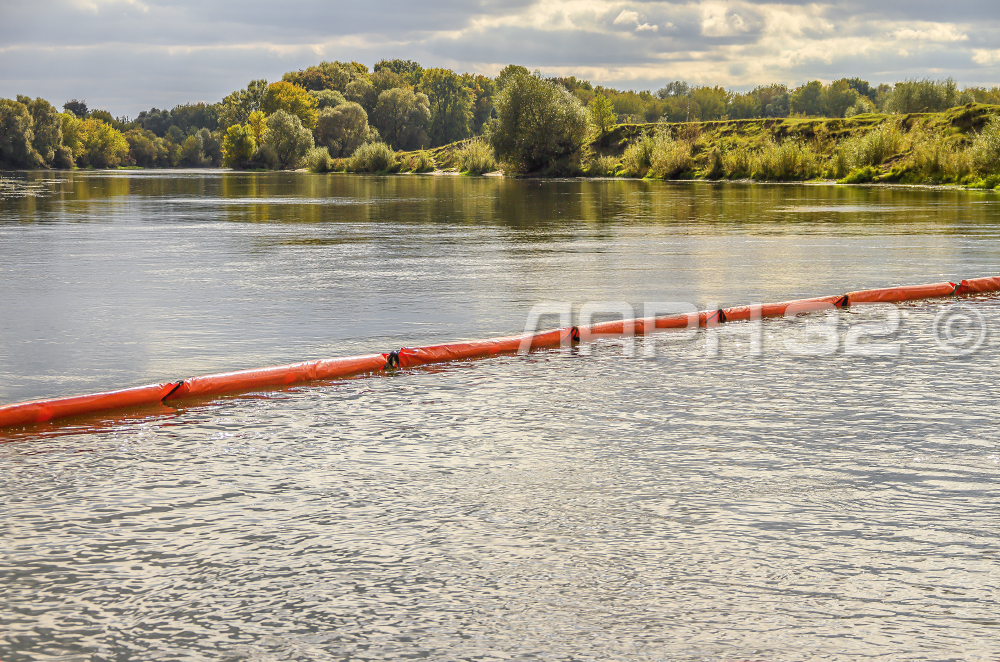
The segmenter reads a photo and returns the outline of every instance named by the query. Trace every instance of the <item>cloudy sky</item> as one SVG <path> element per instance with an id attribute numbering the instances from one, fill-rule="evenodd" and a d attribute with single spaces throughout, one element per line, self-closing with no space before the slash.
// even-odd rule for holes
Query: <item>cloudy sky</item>
<path id="1" fill-rule="evenodd" d="M 1000 0 L 855 0 L 760 2 L 742 0 L 646 1 L 577 0 L 440 0 L 397 2 L 367 0 L 0 0 L 0 97 L 41 96 L 59 106 L 69 98 L 85 99 L 89 106 L 131 116 L 151 106 L 168 107 L 184 102 L 215 101 L 254 78 L 279 79 L 282 73 L 327 60 L 356 60 L 369 65 L 384 57 L 414 59 L 422 64 L 495 75 L 505 64 L 518 63 L 550 75 L 572 75 L 623 88 L 655 90 L 674 78 L 744 90 L 769 81 L 799 84 L 808 80 L 860 76 L 876 84 L 914 77 L 954 77 L 961 85 L 1000 85 Z"/>

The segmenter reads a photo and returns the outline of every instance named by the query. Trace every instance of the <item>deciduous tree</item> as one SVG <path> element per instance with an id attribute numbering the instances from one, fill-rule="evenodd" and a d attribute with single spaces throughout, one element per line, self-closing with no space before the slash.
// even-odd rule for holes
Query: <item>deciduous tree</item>
<path id="1" fill-rule="evenodd" d="M 563 87 L 543 80 L 539 73 L 529 74 L 508 68 L 508 74 L 495 100 L 497 117 L 489 126 L 488 139 L 499 160 L 515 171 L 525 172 L 536 171 L 552 165 L 555 161 L 578 152 L 586 140 L 588 132 L 587 114 L 581 102 Z"/>
<path id="2" fill-rule="evenodd" d="M 274 166 L 280 169 L 296 168 L 308 150 L 314 146 L 313 136 L 309 129 L 305 127 L 299 117 L 284 110 L 279 109 L 267 117 L 267 130 L 264 142 Z"/>

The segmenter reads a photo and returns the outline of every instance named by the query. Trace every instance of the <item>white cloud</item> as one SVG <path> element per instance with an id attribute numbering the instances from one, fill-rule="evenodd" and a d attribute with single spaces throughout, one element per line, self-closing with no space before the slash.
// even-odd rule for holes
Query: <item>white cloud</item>
<path id="1" fill-rule="evenodd" d="M 986 66 L 1000 63 L 1000 49 L 989 50 L 987 49 L 974 49 L 972 59 L 975 63 Z"/>
<path id="2" fill-rule="evenodd" d="M 617 25 L 633 23 L 638 23 L 639 15 L 636 11 L 622 10 L 613 23 Z"/>
<path id="3" fill-rule="evenodd" d="M 953 76 L 961 84 L 1000 84 L 1000 16 L 982 9 L 993 0 L 954 0 L 949 4 L 895 0 L 615 0 L 480 0 L 474 3 L 443 0 L 396 4 L 391 12 L 370 4 L 304 0 L 276 3 L 271 0 L 41 0 L 0 0 L 4 20 L 0 21 L 0 98 L 22 93 L 60 100 L 76 96 L 118 114 L 198 99 L 214 100 L 256 78 L 277 79 L 282 73 L 328 59 L 357 60 L 371 65 L 382 57 L 414 59 L 426 65 L 494 75 L 510 62 L 541 69 L 546 75 L 575 75 L 602 84 L 655 89 L 672 79 L 744 89 L 771 82 L 795 83 L 858 76 L 876 83 L 912 78 Z"/>
<path id="4" fill-rule="evenodd" d="M 969 41 L 968 35 L 961 31 L 953 24 L 942 23 L 940 24 L 923 24 L 918 27 L 903 27 L 895 30 L 890 34 L 897 39 L 905 41 L 950 42 Z"/>

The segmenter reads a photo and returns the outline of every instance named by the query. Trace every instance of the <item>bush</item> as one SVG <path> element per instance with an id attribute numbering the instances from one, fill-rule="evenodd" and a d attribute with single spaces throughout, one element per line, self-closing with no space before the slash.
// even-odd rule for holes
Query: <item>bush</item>
<path id="1" fill-rule="evenodd" d="M 314 147 L 307 152 L 304 159 L 307 169 L 315 173 L 322 173 L 331 171 L 332 161 L 329 153 L 325 147 Z"/>
<path id="2" fill-rule="evenodd" d="M 410 157 L 410 169 L 414 172 L 430 172 L 435 170 L 436 168 L 435 160 L 429 152 L 423 150 L 416 153 L 414 156 Z"/>
<path id="3" fill-rule="evenodd" d="M 588 173 L 593 176 L 613 176 L 617 173 L 618 167 L 618 161 L 614 156 L 606 155 L 597 158 L 591 162 Z"/>
<path id="4" fill-rule="evenodd" d="M 752 176 L 756 180 L 795 180 L 812 178 L 819 174 L 818 159 L 814 150 L 793 140 L 786 140 L 781 143 L 772 142 L 766 143 L 756 155 Z"/>
<path id="5" fill-rule="evenodd" d="M 638 177 L 642 177 L 646 175 L 652 162 L 653 138 L 647 134 L 643 134 L 640 139 L 627 146 L 622 157 L 622 167 L 627 176 Z"/>
<path id="6" fill-rule="evenodd" d="M 969 188 L 982 189 L 987 189 L 1000 190 L 1000 174 L 993 174 L 973 182 L 968 185 Z"/>
<path id="7" fill-rule="evenodd" d="M 380 142 L 362 144 L 350 158 L 347 167 L 349 171 L 356 172 L 380 173 L 396 171 L 399 166 L 395 152 L 387 144 Z"/>
<path id="8" fill-rule="evenodd" d="M 684 141 L 675 141 L 667 131 L 657 133 L 654 139 L 650 156 L 650 165 L 649 174 L 655 177 L 664 179 L 673 178 L 690 169 L 692 164 L 691 156 L 692 148 L 691 143 Z"/>
<path id="9" fill-rule="evenodd" d="M 491 147 L 482 139 L 469 140 L 459 151 L 458 158 L 459 170 L 471 174 L 482 174 L 497 170 L 496 161 Z"/>
<path id="10" fill-rule="evenodd" d="M 885 160 L 901 151 L 904 142 L 902 130 L 899 121 L 885 121 L 865 134 L 853 137 L 844 142 L 841 148 L 845 153 L 849 167 L 853 169 L 861 168 L 865 166 L 877 166 L 882 164 Z"/>
<path id="11" fill-rule="evenodd" d="M 855 169 L 844 178 L 837 183 L 848 184 L 864 183 L 871 182 L 878 174 L 878 170 L 869 165 L 864 167 Z"/>
<path id="12" fill-rule="evenodd" d="M 874 104 L 868 99 L 864 97 L 859 97 L 857 101 L 849 107 L 847 109 L 844 114 L 844 117 L 853 117 L 864 114 L 875 113 L 877 110 Z"/>
<path id="13" fill-rule="evenodd" d="M 849 171 L 847 155 L 844 149 L 838 148 L 833 156 L 829 174 L 834 179 L 840 179 L 845 177 Z"/>
<path id="14" fill-rule="evenodd" d="M 911 152 L 907 165 L 925 178 L 940 180 L 958 180 L 969 174 L 973 168 L 973 156 L 953 140 L 949 141 L 946 136 L 928 129 L 921 129 L 910 132 Z"/>
<path id="15" fill-rule="evenodd" d="M 979 135 L 974 139 L 971 149 L 972 160 L 979 171 L 986 173 L 993 173 L 1000 170 L 1000 117 L 993 116 Z"/>
<path id="16" fill-rule="evenodd" d="M 489 125 L 488 140 L 498 160 L 505 164 L 506 169 L 513 172 L 532 172 L 555 167 L 558 162 L 578 153 L 588 138 L 588 115 L 581 102 L 563 87 L 544 80 L 539 73 L 529 74 L 524 70 L 507 68 L 505 72 L 502 88 L 493 100 L 497 116 Z"/>
<path id="17" fill-rule="evenodd" d="M 754 152 L 746 145 L 741 144 L 724 152 L 722 156 L 723 170 L 726 177 L 731 178 L 747 178 L 752 174 L 754 165 Z"/>

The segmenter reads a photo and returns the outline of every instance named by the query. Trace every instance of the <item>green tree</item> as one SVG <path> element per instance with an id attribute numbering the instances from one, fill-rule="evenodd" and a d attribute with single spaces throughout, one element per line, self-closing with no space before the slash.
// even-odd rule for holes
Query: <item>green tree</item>
<path id="1" fill-rule="evenodd" d="M 391 60 L 383 59 L 374 65 L 373 70 L 376 73 L 387 71 L 403 76 L 407 78 L 411 86 L 415 87 L 419 84 L 423 72 L 423 68 L 419 63 L 410 60 L 392 59 Z"/>
<path id="2" fill-rule="evenodd" d="M 374 114 L 376 124 L 382 138 L 395 149 L 412 149 L 425 147 L 428 139 L 426 129 L 431 119 L 428 96 L 407 89 L 395 88 L 381 93 Z"/>
<path id="3" fill-rule="evenodd" d="M 222 145 L 223 161 L 226 166 L 232 168 L 243 168 L 249 165 L 257 149 L 258 144 L 255 138 L 254 131 L 250 124 L 244 125 L 233 125 L 228 128 Z"/>
<path id="4" fill-rule="evenodd" d="M 0 167 L 9 168 L 35 168 L 43 165 L 43 160 L 33 146 L 34 136 L 31 113 L 25 105 L 14 100 L 6 99 L 0 99 Z"/>
<path id="5" fill-rule="evenodd" d="M 268 86 L 267 92 L 261 110 L 269 116 L 279 110 L 297 116 L 303 125 L 310 129 L 315 126 L 317 115 L 316 107 L 317 103 L 316 99 L 303 89 L 285 81 L 279 81 Z"/>
<path id="6" fill-rule="evenodd" d="M 515 78 L 525 75 L 531 75 L 531 72 L 523 66 L 510 64 L 500 72 L 495 80 L 496 88 L 497 92 L 500 92 L 509 81 Z"/>
<path id="7" fill-rule="evenodd" d="M 884 103 L 886 112 L 893 113 L 939 112 L 960 104 L 960 96 L 955 80 L 949 78 L 938 81 L 928 79 L 918 80 L 908 80 L 897 82 L 885 99 Z"/>
<path id="8" fill-rule="evenodd" d="M 463 83 L 470 89 L 474 97 L 473 106 L 472 132 L 476 135 L 482 134 L 486 123 L 491 119 L 494 107 L 493 98 L 496 93 L 496 83 L 491 79 L 482 75 L 462 74 Z"/>
<path id="9" fill-rule="evenodd" d="M 844 117 L 847 109 L 852 107 L 857 102 L 860 97 L 859 93 L 851 87 L 850 82 L 846 79 L 840 79 L 832 83 L 824 90 L 823 97 L 823 103 L 828 117 Z"/>
<path id="10" fill-rule="evenodd" d="M 56 163 L 57 157 L 65 161 L 66 155 L 59 156 L 64 147 L 62 140 L 61 120 L 57 111 L 50 103 L 40 97 L 32 100 L 26 97 L 19 97 L 19 101 L 27 108 L 32 118 L 33 141 L 32 146 L 46 165 L 51 166 Z"/>
<path id="11" fill-rule="evenodd" d="M 751 93 L 737 93 L 733 92 L 728 94 L 727 103 L 727 109 L 726 114 L 729 119 L 747 119 L 761 117 L 761 112 L 760 101 Z"/>
<path id="12" fill-rule="evenodd" d="M 759 86 L 753 89 L 750 93 L 754 98 L 758 100 L 762 115 L 765 117 L 787 117 L 790 111 L 788 88 L 782 84 L 773 84 L 765 86 Z"/>
<path id="13" fill-rule="evenodd" d="M 334 90 L 323 90 L 309 93 L 316 99 L 317 105 L 317 109 L 320 111 L 325 108 L 332 108 L 347 101 L 342 93 Z"/>
<path id="14" fill-rule="evenodd" d="M 83 152 L 83 146 L 80 137 L 80 132 L 82 125 L 82 120 L 77 118 L 72 112 L 68 112 L 59 114 L 61 122 L 61 128 L 63 143 L 71 152 L 71 156 L 75 159 L 79 157 Z"/>
<path id="15" fill-rule="evenodd" d="M 342 62 L 322 62 L 316 67 L 331 80 L 332 85 L 329 89 L 335 90 L 346 94 L 347 87 L 351 82 L 360 78 L 368 78 L 367 68 L 365 66 L 355 62 L 346 63 Z"/>
<path id="16" fill-rule="evenodd" d="M 344 95 L 347 100 L 361 105 L 370 116 L 373 112 L 378 101 L 379 93 L 371 82 L 367 77 L 359 77 L 348 84 L 345 90 Z"/>
<path id="17" fill-rule="evenodd" d="M 205 157 L 204 152 L 204 145 L 202 136 L 196 134 L 190 135 L 182 142 L 180 152 L 180 164 L 184 166 L 193 167 L 203 167 L 209 164 L 210 160 Z"/>
<path id="18" fill-rule="evenodd" d="M 263 145 L 264 140 L 267 130 L 267 118 L 262 111 L 256 111 L 249 116 L 246 124 L 251 130 L 257 145 L 259 146 Z"/>
<path id="19" fill-rule="evenodd" d="M 86 119 L 89 115 L 89 111 L 86 102 L 81 100 L 73 99 L 63 104 L 64 111 L 71 113 L 79 119 Z"/>
<path id="20" fill-rule="evenodd" d="M 721 119 L 725 115 L 728 93 L 723 87 L 710 87 L 705 86 L 692 89 L 690 95 L 692 113 L 691 120 L 712 121 Z"/>
<path id="21" fill-rule="evenodd" d="M 129 145 L 129 162 L 142 167 L 164 167 L 170 165 L 169 156 L 169 151 L 164 143 L 163 139 L 157 136 L 151 131 L 141 128 L 133 128 L 123 134 Z"/>
<path id="22" fill-rule="evenodd" d="M 461 77 L 450 70 L 441 68 L 431 68 L 423 71 L 419 88 L 429 99 L 431 114 L 431 121 L 428 133 L 432 146 L 442 145 L 465 139 L 471 135 L 471 124 L 473 116 L 473 93 L 463 83 Z"/>
<path id="23" fill-rule="evenodd" d="M 367 114 L 360 105 L 352 102 L 346 102 L 333 108 L 326 108 L 320 112 L 315 135 L 317 144 L 326 148 L 333 157 L 343 157 L 351 155 L 362 144 L 374 137 L 369 127 Z"/>
<path id="24" fill-rule="evenodd" d="M 539 73 L 527 74 L 521 71 L 509 72 L 495 100 L 497 118 L 489 125 L 488 138 L 499 160 L 515 171 L 524 172 L 536 171 L 554 165 L 556 161 L 576 154 L 586 141 L 588 133 L 587 113 L 581 102 L 563 87 L 543 80 Z"/>
<path id="25" fill-rule="evenodd" d="M 824 98 L 824 87 L 821 81 L 816 80 L 808 83 L 802 86 L 793 92 L 790 97 L 790 103 L 791 111 L 806 116 L 819 116 L 823 115 L 825 110 Z"/>
<path id="26" fill-rule="evenodd" d="M 226 96 L 218 107 L 218 124 L 224 129 L 234 124 L 241 124 L 246 123 L 251 113 L 260 110 L 267 96 L 268 84 L 266 80 L 261 79 L 251 81 L 245 90 L 238 90 Z M 147 126 L 146 128 L 156 131 L 157 130 Z"/>
<path id="27" fill-rule="evenodd" d="M 330 90 L 335 88 L 336 84 L 331 76 L 317 67 L 313 66 L 303 70 L 286 73 L 282 76 L 282 80 L 290 83 L 308 91 Z"/>
<path id="28" fill-rule="evenodd" d="M 183 131 L 187 133 L 194 129 L 208 128 L 211 132 L 219 127 L 219 114 L 222 104 L 207 104 L 203 102 L 177 105 L 170 112 L 170 120 L 172 124 L 176 125 Z"/>
<path id="29" fill-rule="evenodd" d="M 588 113 L 591 124 L 601 137 L 606 134 L 613 128 L 616 119 L 616 115 L 612 104 L 604 94 L 597 94 L 590 103 L 588 107 Z"/>
<path id="30" fill-rule="evenodd" d="M 82 161 L 85 165 L 95 167 L 116 167 L 128 158 L 129 144 L 121 132 L 102 120 L 90 118 L 82 121 L 79 134 L 83 150 Z"/>
<path id="31" fill-rule="evenodd" d="M 268 158 L 276 168 L 285 169 L 297 167 L 308 150 L 314 146 L 313 136 L 309 129 L 305 127 L 299 117 L 284 110 L 279 109 L 267 117 L 267 130 L 264 140 L 264 144 L 268 152 Z"/>

